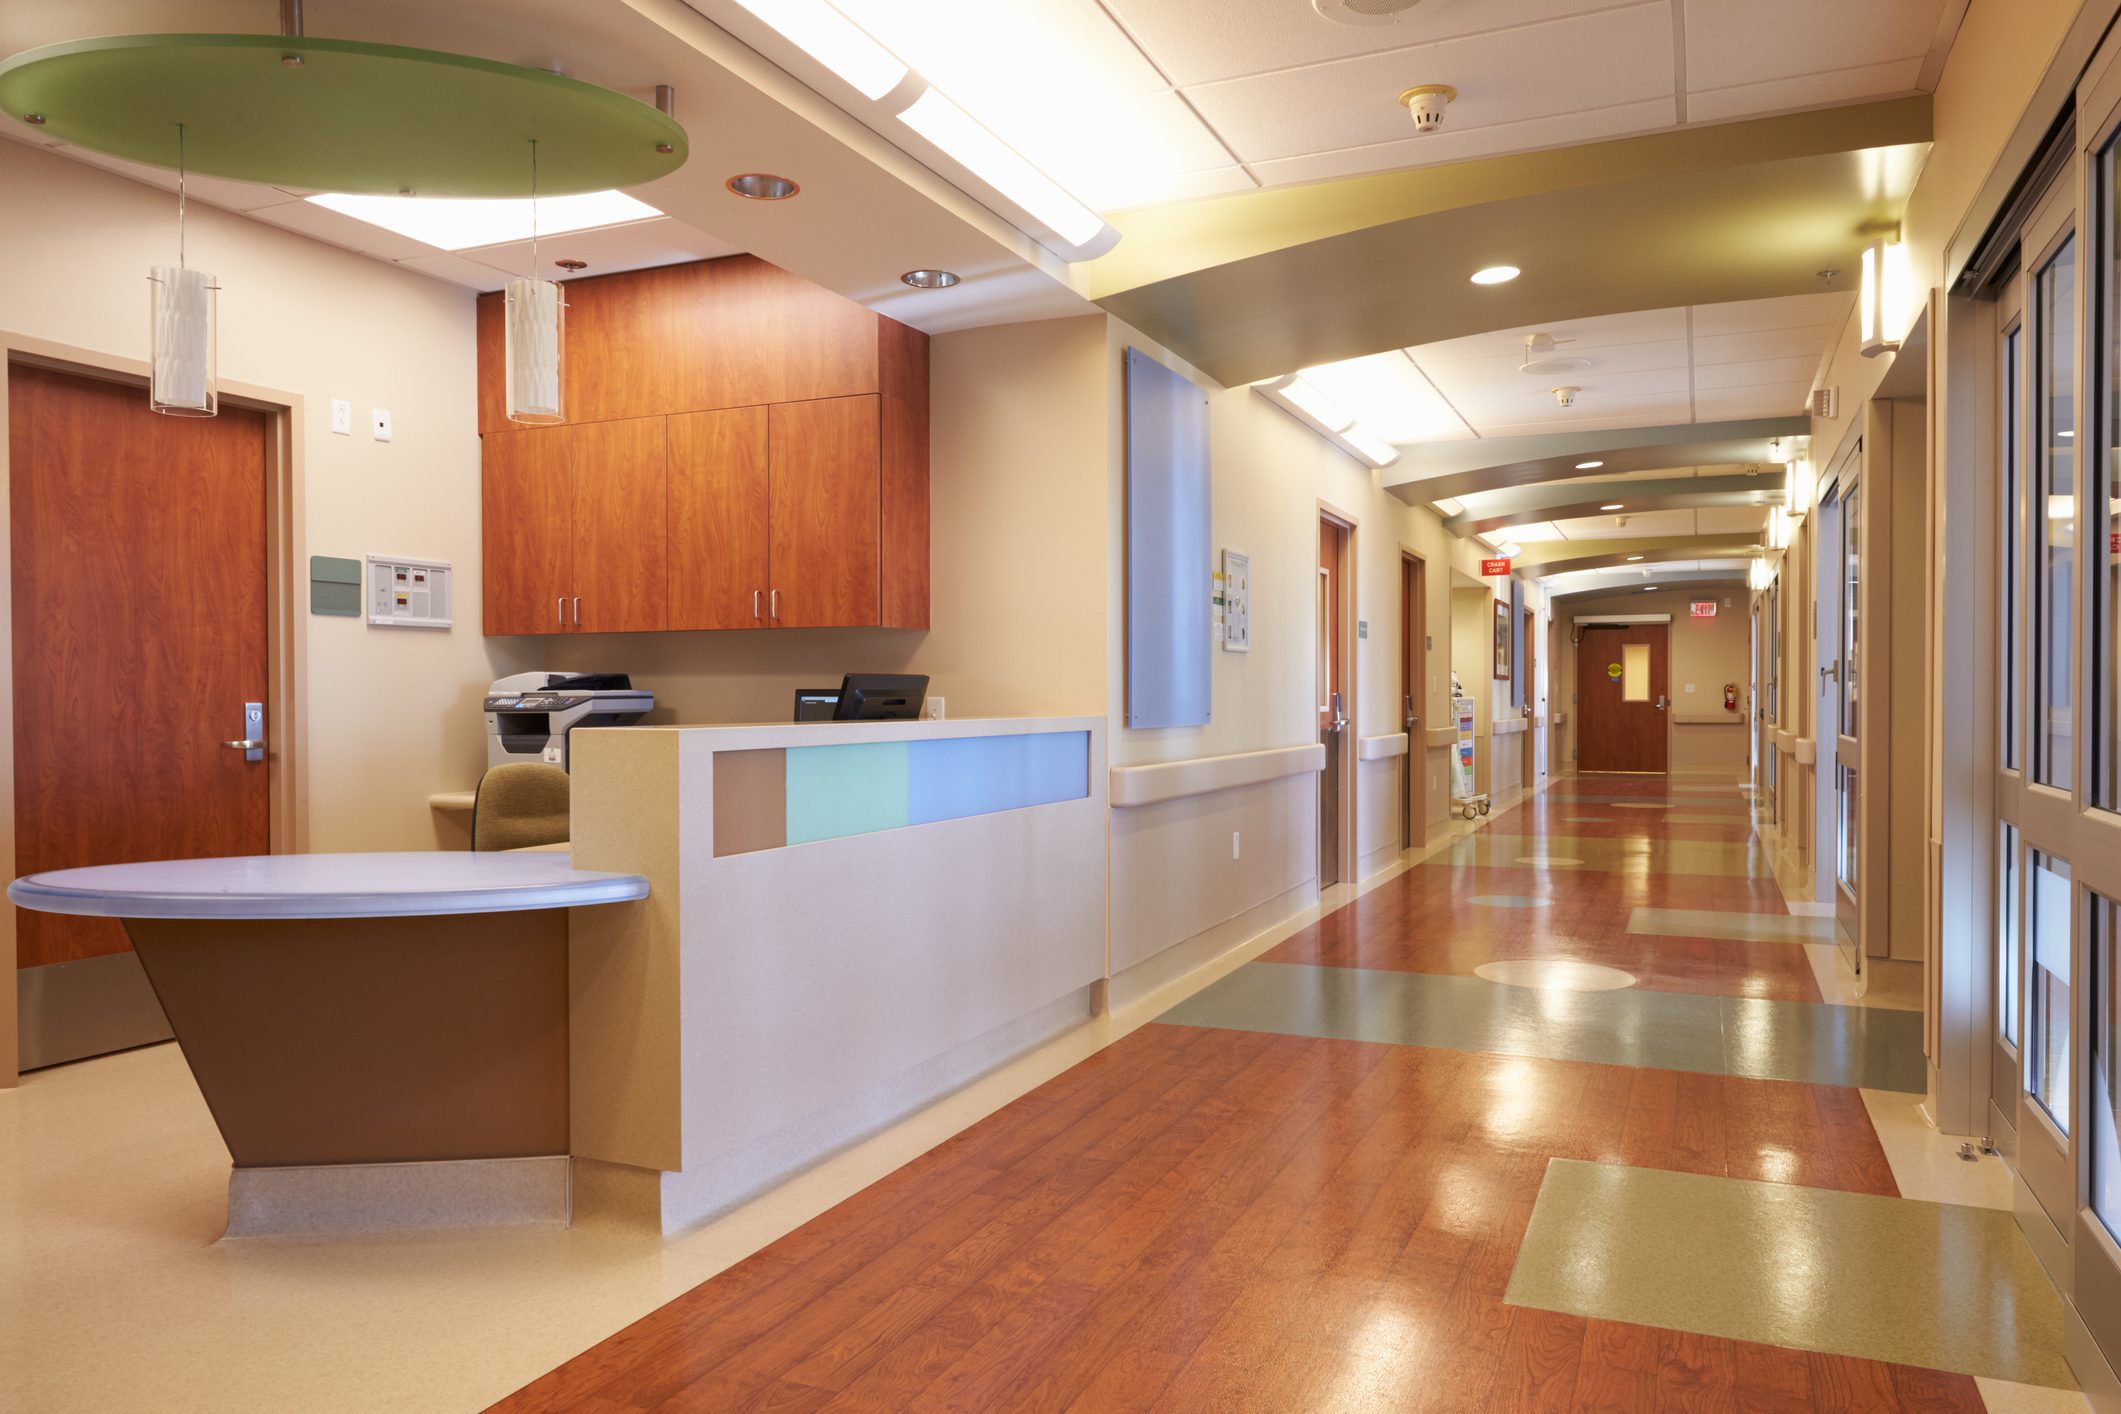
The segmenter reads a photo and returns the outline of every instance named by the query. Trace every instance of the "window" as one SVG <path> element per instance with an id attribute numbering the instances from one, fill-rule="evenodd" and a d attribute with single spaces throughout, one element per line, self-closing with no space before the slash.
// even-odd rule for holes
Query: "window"
<path id="1" fill-rule="evenodd" d="M 1838 795 L 1838 876 L 1841 884 L 1853 891 L 1858 881 L 1858 862 L 1859 828 L 1856 812 L 1858 807 L 1858 770 L 1841 764 L 1837 767 Z"/>
<path id="2" fill-rule="evenodd" d="M 2092 896 L 2092 951 L 2094 974 L 2091 1122 L 2091 1204 L 2110 1233 L 2121 1239 L 2121 1110 L 2116 1107 L 2121 1092 L 2121 1003 L 2121 907 L 2101 896 Z"/>
<path id="3" fill-rule="evenodd" d="M 2071 787 L 2072 636 L 2071 581 L 2076 525 L 2074 444 L 2076 423 L 2073 398 L 2076 344 L 2074 238 L 2069 236 L 2036 276 L 2035 469 L 2033 633 L 2033 778 L 2038 783 L 2067 790 Z"/>
<path id="4" fill-rule="evenodd" d="M 1622 649 L 1622 700 L 1628 702 L 1648 702 L 1650 673 L 1649 667 L 1650 650 L 1647 644 L 1623 644 Z"/>
<path id="5" fill-rule="evenodd" d="M 2000 723 L 2003 766 L 2007 769 L 2020 769 L 2019 723 L 2022 693 L 2018 648 L 2021 475 L 2023 325 L 2012 327 L 2005 336 L 2003 355 L 2003 382 L 2001 403 L 2002 445 L 2000 458 L 2002 575 L 1999 681 L 2001 686 Z"/>
<path id="6" fill-rule="evenodd" d="M 2121 497 L 2121 398 L 2121 319 L 2116 318 L 2117 303 L 2121 303 L 2121 250 L 2117 250 L 2117 224 L 2121 224 L 2121 189 L 2117 189 L 2117 143 L 2109 143 L 2098 158 L 2099 205 L 2098 329 L 2095 356 L 2100 373 L 2101 425 L 2109 434 L 2095 442 L 2097 456 L 2087 458 L 2087 480 L 2094 499 L 2085 516 L 2086 533 L 2091 536 L 2087 569 L 2093 574 L 2090 641 L 2095 699 L 2095 728 L 2091 734 L 2091 803 L 2107 810 L 2121 809 L 2121 655 L 2114 638 L 2121 621 Z"/>
<path id="7" fill-rule="evenodd" d="M 2001 827 L 1997 898 L 1997 958 L 1998 974 L 1996 988 L 1997 1026 L 2002 1039 L 2015 1050 L 2019 1044 L 2022 973 L 2020 898 L 2019 832 L 2015 826 L 2005 822 Z"/>
<path id="8" fill-rule="evenodd" d="M 2027 1093 L 2065 1134 L 2070 1126 L 2071 947 L 2070 916 L 2071 873 L 2067 862 L 2034 850 L 2030 869 L 2029 926 L 2033 948 L 2027 1030 Z"/>

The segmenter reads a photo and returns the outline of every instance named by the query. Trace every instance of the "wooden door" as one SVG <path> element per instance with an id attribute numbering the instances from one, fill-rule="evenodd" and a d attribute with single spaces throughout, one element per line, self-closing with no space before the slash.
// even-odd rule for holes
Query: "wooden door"
<path id="1" fill-rule="evenodd" d="M 769 416 L 765 406 L 676 415 L 667 419 L 669 558 L 669 629 L 724 629 L 764 627 L 770 565 Z"/>
<path id="2" fill-rule="evenodd" d="M 1585 629 L 1577 654 L 1579 706 L 1578 767 L 1582 771 L 1664 772 L 1668 765 L 1668 624 L 1593 625 Z"/>
<path id="3" fill-rule="evenodd" d="M 868 395 L 775 405 L 771 408 L 769 441 L 771 554 L 768 614 L 777 628 L 873 625 L 880 619 L 880 442 L 878 397 Z"/>
<path id="4" fill-rule="evenodd" d="M 1425 562 L 1411 556 L 1402 556 L 1402 645 L 1401 658 L 1402 724 L 1407 737 L 1404 789 L 1402 793 L 1402 846 L 1408 849 L 1426 844 L 1427 820 L 1428 754 L 1425 743 L 1427 728 L 1423 718 L 1427 696 L 1427 625 Z"/>
<path id="5" fill-rule="evenodd" d="M 573 586 L 568 589 L 568 630 L 618 632 L 662 630 L 667 625 L 668 502 L 663 417 L 647 417 L 610 422 L 576 424 L 566 429 L 573 521 Z"/>
<path id="6" fill-rule="evenodd" d="M 1346 715 L 1347 666 L 1344 660 L 1344 615 L 1346 526 L 1322 516 L 1320 522 L 1317 623 L 1318 732 L 1326 756 L 1319 783 L 1319 887 L 1335 884 L 1353 872 L 1344 867 L 1343 792 L 1348 783 L 1345 754 L 1348 722 Z"/>
<path id="7" fill-rule="evenodd" d="M 244 735 L 244 705 L 267 700 L 267 482 L 271 429 L 264 414 L 223 405 L 215 419 L 188 419 L 152 414 L 140 389 L 17 365 L 8 371 L 12 574 L 16 873 L 163 858 L 269 853 L 268 765 L 222 744 Z M 16 910 L 18 967 L 30 967 L 129 951 L 123 928 L 115 921 Z M 284 728 L 267 718 L 268 738 Z"/>
<path id="8" fill-rule="evenodd" d="M 568 627 L 566 599 L 575 592 L 573 511 L 567 428 L 494 431 L 482 437 L 482 533 L 483 629 L 487 635 L 562 632 Z"/>

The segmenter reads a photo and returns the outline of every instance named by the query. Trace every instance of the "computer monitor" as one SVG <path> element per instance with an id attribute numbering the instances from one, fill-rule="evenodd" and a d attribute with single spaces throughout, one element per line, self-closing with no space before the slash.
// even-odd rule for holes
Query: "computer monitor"
<path id="1" fill-rule="evenodd" d="M 836 708 L 840 698 L 840 690 L 833 688 L 802 688 L 795 691 L 793 720 L 798 723 L 829 721 L 834 719 Z"/>
<path id="2" fill-rule="evenodd" d="M 929 679 L 926 675 L 850 674 L 844 677 L 833 717 L 837 721 L 917 719 L 920 715 Z"/>

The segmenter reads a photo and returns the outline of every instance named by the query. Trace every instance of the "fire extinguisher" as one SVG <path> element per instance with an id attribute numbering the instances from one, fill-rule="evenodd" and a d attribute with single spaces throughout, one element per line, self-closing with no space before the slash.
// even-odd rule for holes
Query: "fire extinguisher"
<path id="1" fill-rule="evenodd" d="M 1736 683 L 1726 683 L 1723 689 L 1724 707 L 1726 711 L 1735 712 L 1739 711 L 1738 700 L 1738 687 Z"/>

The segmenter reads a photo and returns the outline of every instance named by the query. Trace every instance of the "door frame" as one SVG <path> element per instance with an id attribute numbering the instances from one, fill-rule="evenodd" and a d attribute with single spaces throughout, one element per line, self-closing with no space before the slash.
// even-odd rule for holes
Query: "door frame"
<path id="1" fill-rule="evenodd" d="M 1428 701 L 1429 599 L 1427 558 L 1403 542 L 1400 546 L 1401 592 L 1400 657 L 1402 696 L 1413 700 L 1416 721 L 1410 731 L 1401 794 L 1406 826 L 1401 841 L 1402 850 L 1423 848 L 1427 845 L 1429 778 L 1427 739 L 1433 705 Z"/>
<path id="2" fill-rule="evenodd" d="M 1337 769 L 1338 793 L 1335 815 L 1335 882 L 1354 885 L 1361 857 L 1355 836 L 1359 785 L 1357 748 L 1361 727 L 1357 640 L 1359 517 L 1321 498 L 1316 503 L 1316 522 L 1331 522 L 1341 529 L 1340 548 L 1341 560 L 1337 575 L 1337 643 L 1346 727 L 1339 734 Z"/>
<path id="3" fill-rule="evenodd" d="M 306 550 L 303 516 L 305 399 L 299 393 L 222 378 L 218 394 L 230 405 L 264 413 L 272 432 L 267 451 L 266 562 L 267 731 L 276 746 L 267 756 L 268 836 L 271 853 L 304 852 L 310 834 L 305 794 L 307 737 L 301 685 L 306 675 L 308 624 L 297 600 Z M 148 362 L 0 329 L 0 373 L 16 363 L 146 390 L 150 371 Z M 18 1084 L 18 1003 L 14 910 L 0 910 L 0 941 L 6 948 L 5 982 L 0 984 L 0 1089 Z M 0 858 L 10 862 L 15 858 L 13 696 L 12 666 L 0 668 Z M 9 396 L 6 378 L 0 376 L 0 582 L 12 583 Z M 0 596 L 0 642 L 12 643 L 12 595 Z"/>

